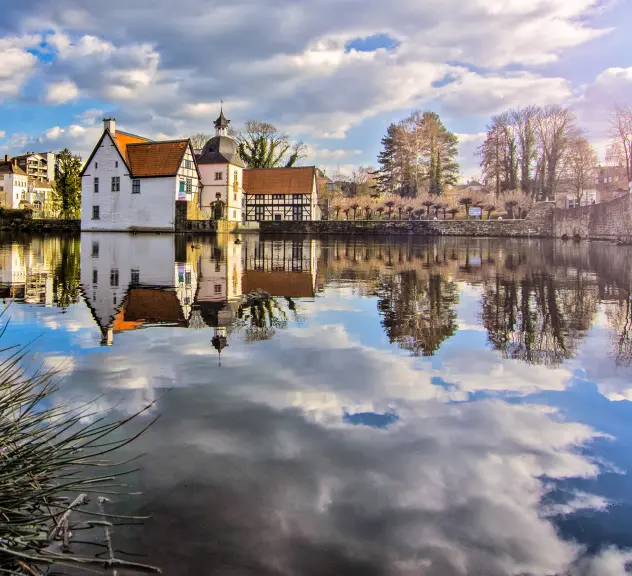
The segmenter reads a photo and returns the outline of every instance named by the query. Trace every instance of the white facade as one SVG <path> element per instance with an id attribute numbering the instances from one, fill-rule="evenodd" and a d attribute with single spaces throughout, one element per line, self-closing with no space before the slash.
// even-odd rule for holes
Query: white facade
<path id="1" fill-rule="evenodd" d="M 115 231 L 154 230 L 174 231 L 175 227 L 175 202 L 179 199 L 192 200 L 200 185 L 197 170 L 190 146 L 187 147 L 176 174 L 171 176 L 149 177 L 136 177 L 132 174 L 113 140 L 110 129 L 114 129 L 114 122 L 109 119 L 103 138 L 84 169 L 82 180 L 82 216 L 81 229 L 87 231 Z"/>
<path id="2" fill-rule="evenodd" d="M 226 162 L 225 164 L 201 164 L 199 168 L 203 186 L 200 206 L 203 212 L 208 218 L 212 218 L 212 203 L 216 201 L 218 193 L 220 198 L 225 204 L 226 209 L 225 218 L 231 221 L 242 221 L 243 203 L 243 168 Z"/>
<path id="3" fill-rule="evenodd" d="M 0 174 L 0 201 L 4 207 L 11 208 L 19 208 L 22 201 L 29 202 L 28 193 L 28 177 L 24 174 L 8 173 Z"/>

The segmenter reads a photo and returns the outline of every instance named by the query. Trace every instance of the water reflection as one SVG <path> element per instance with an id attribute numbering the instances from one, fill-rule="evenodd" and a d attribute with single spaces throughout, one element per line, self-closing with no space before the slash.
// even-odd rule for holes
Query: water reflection
<path id="1" fill-rule="evenodd" d="M 364 574 L 387 575 L 621 574 L 630 560 L 632 496 L 626 474 L 632 467 L 630 340 L 631 250 L 603 244 L 576 245 L 539 241 L 381 239 L 221 238 L 216 240 L 166 236 L 86 234 L 79 241 L 50 238 L 3 242 L 0 255 L 16 269 L 7 271 L 6 297 L 26 305 L 26 276 L 49 273 L 53 283 L 36 300 L 47 306 L 15 306 L 23 331 L 34 317 L 42 330 L 55 317 L 55 347 L 74 357 L 63 393 L 70 397 L 83 393 L 119 410 L 134 410 L 154 398 L 163 417 L 149 435 L 140 438 L 130 455 L 149 453 L 133 485 L 144 493 L 122 511 L 152 516 L 139 534 L 116 533 L 128 550 L 143 553 L 170 574 L 254 573 L 268 575 Z M 82 299 L 73 305 L 77 288 L 76 246 L 80 248 Z M 66 306 L 63 325 L 54 306 Z"/>

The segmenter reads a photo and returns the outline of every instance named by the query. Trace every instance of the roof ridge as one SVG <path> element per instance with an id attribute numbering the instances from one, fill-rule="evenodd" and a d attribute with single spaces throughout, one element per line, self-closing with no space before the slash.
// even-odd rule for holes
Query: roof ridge
<path id="1" fill-rule="evenodd" d="M 175 139 L 171 140 L 152 140 L 145 142 L 135 143 L 131 143 L 127 144 L 127 147 L 136 146 L 150 145 L 163 144 L 173 143 L 188 142 L 191 140 L 189 139 Z"/>
<path id="2" fill-rule="evenodd" d="M 299 169 L 316 169 L 316 165 L 309 165 L 307 166 L 303 166 L 281 167 L 267 167 L 251 168 L 247 168 L 245 169 L 249 171 L 260 170 L 276 170 Z"/>
<path id="3" fill-rule="evenodd" d="M 148 138 L 142 136 L 117 129 L 115 133 L 110 135 L 116 138 L 116 134 L 120 133 L 129 136 L 145 140 L 149 142 L 153 141 L 152 140 Z"/>

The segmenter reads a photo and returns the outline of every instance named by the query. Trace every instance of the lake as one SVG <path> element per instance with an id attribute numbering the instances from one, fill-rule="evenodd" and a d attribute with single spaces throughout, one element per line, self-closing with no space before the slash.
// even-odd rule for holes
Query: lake
<path id="1" fill-rule="evenodd" d="M 121 459 L 144 453 L 139 470 L 128 477 L 129 492 L 143 492 L 116 502 L 117 510 L 151 517 L 140 526 L 119 526 L 112 537 L 122 556 L 160 566 L 168 575 L 481 575 L 622 574 L 632 558 L 632 489 L 628 474 L 632 466 L 632 249 L 604 244 L 536 240 L 376 238 L 260 238 L 250 235 L 220 239 L 93 233 L 73 239 L 50 236 L 0 237 L 0 287 L 10 322 L 2 344 L 26 344 L 36 338 L 36 358 L 44 367 L 63 366 L 59 399 L 94 400 L 94 406 L 125 417 L 154 402 L 135 429 L 160 414 L 155 424 L 117 457 Z"/>

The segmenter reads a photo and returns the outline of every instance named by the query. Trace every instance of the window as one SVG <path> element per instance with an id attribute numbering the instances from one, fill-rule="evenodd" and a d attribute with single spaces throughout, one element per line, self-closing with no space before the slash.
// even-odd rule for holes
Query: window
<path id="1" fill-rule="evenodd" d="M 131 269 L 131 283 L 132 285 L 136 285 L 140 284 L 140 276 L 139 269 Z"/>
<path id="2" fill-rule="evenodd" d="M 293 203 L 296 204 L 301 204 L 302 202 L 302 195 L 300 194 L 293 194 Z"/>
<path id="3" fill-rule="evenodd" d="M 185 169 L 192 169 L 192 161 L 190 160 L 185 160 L 184 165 L 185 165 Z"/>
<path id="4" fill-rule="evenodd" d="M 185 284 L 187 285 L 191 285 L 192 279 L 192 277 L 191 272 L 186 272 L 185 275 Z"/>
<path id="5" fill-rule="evenodd" d="M 98 282 L 98 271 L 97 269 L 93 269 L 92 279 L 92 283 L 95 284 L 99 283 Z"/>
<path id="6" fill-rule="evenodd" d="M 185 192 L 186 184 L 185 180 L 181 179 L 179 182 L 179 192 L 183 193 Z"/>
<path id="7" fill-rule="evenodd" d="M 237 183 L 238 183 L 238 171 L 235 170 L 234 173 L 234 182 Z"/>
<path id="8" fill-rule="evenodd" d="M 92 257 L 94 258 L 98 258 L 99 256 L 99 243 L 98 241 L 94 241 L 92 244 Z"/>
<path id="9" fill-rule="evenodd" d="M 95 162 L 95 169 L 98 169 L 98 162 Z"/>
<path id="10" fill-rule="evenodd" d="M 111 188 L 112 192 L 119 192 L 120 190 L 120 177 L 116 176 L 111 178 Z"/>
<path id="11" fill-rule="evenodd" d="M 216 181 L 224 179 L 223 178 L 223 173 L 221 172 L 215 172 L 215 179 Z"/>
<path id="12" fill-rule="evenodd" d="M 215 284 L 214 287 L 214 293 L 217 294 L 221 294 L 222 290 L 222 285 L 220 284 Z"/>
<path id="13" fill-rule="evenodd" d="M 234 201 L 237 201 L 237 195 L 235 192 L 234 197 Z"/>
<path id="14" fill-rule="evenodd" d="M 132 194 L 140 194 L 141 188 L 141 184 L 140 179 L 134 179 L 132 185 Z"/>
<path id="15" fill-rule="evenodd" d="M 99 179 L 100 178 L 96 177 L 94 179 L 94 193 L 98 193 L 99 191 Z"/>
<path id="16" fill-rule="evenodd" d="M 275 214 L 275 220 L 277 221 L 281 221 L 282 217 L 281 219 L 281 214 Z"/>
<path id="17" fill-rule="evenodd" d="M 192 179 L 188 178 L 187 180 L 186 178 L 186 193 L 188 194 L 192 193 Z"/>
<path id="18" fill-rule="evenodd" d="M 116 268 L 112 268 L 110 271 L 110 286 L 113 287 L 118 287 L 119 285 L 119 270 Z"/>
<path id="19" fill-rule="evenodd" d="M 93 206 L 92 213 L 92 219 L 95 220 L 99 220 L 100 218 L 100 207 L 98 206 Z"/>
<path id="20" fill-rule="evenodd" d="M 118 168 L 118 161 L 115 161 L 115 167 Z"/>
<path id="21" fill-rule="evenodd" d="M 233 210 L 233 219 L 236 219 L 236 210 Z"/>
<path id="22" fill-rule="evenodd" d="M 116 305 L 117 303 L 117 297 L 115 293 L 113 296 L 113 304 Z"/>
<path id="23" fill-rule="evenodd" d="M 255 219 L 256 221 L 260 221 L 264 220 L 264 206 L 255 206 Z"/>

